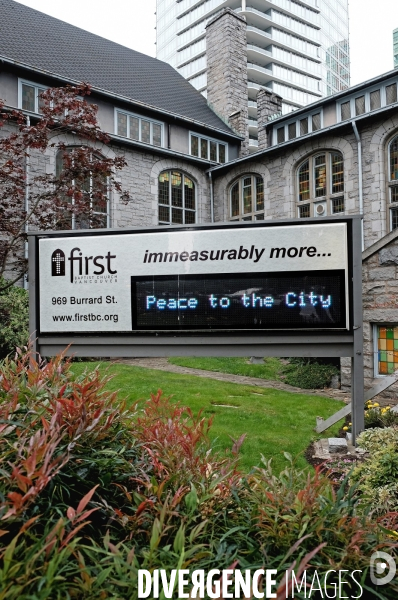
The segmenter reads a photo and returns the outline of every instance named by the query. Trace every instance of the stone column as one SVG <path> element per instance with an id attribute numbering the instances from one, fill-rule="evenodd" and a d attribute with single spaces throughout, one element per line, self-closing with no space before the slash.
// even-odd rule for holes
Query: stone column
<path id="1" fill-rule="evenodd" d="M 268 135 L 266 130 L 266 126 L 273 116 L 280 116 L 282 109 L 282 97 L 269 90 L 263 88 L 259 90 L 257 97 L 257 109 L 258 131 L 258 150 L 262 150 L 268 148 Z"/>
<path id="2" fill-rule="evenodd" d="M 207 65 L 207 97 L 209 106 L 226 122 L 231 126 L 233 130 L 244 138 L 241 145 L 240 156 L 248 154 L 248 106 L 246 20 L 229 8 L 225 8 L 206 25 Z"/>

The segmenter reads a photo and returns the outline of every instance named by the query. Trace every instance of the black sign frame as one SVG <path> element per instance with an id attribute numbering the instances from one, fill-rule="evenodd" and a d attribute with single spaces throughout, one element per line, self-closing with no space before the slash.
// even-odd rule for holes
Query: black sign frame
<path id="1" fill-rule="evenodd" d="M 30 333 L 33 344 L 33 351 L 45 356 L 52 356 L 66 349 L 66 354 L 85 357 L 235 356 L 352 357 L 353 441 L 364 426 L 363 330 L 362 294 L 362 216 L 356 215 L 322 218 L 277 220 L 273 221 L 235 222 L 194 225 L 120 229 L 38 232 L 28 232 L 28 240 L 30 315 Z M 218 229 L 294 226 L 309 224 L 318 225 L 340 222 L 347 223 L 348 275 L 348 290 L 349 330 L 337 331 L 333 329 L 284 331 L 229 331 L 193 332 L 157 331 L 110 333 L 62 333 L 40 334 L 39 307 L 40 302 L 38 249 L 40 239 L 56 238 L 101 236 L 164 232 L 200 230 L 212 230 L 216 233 Z"/>

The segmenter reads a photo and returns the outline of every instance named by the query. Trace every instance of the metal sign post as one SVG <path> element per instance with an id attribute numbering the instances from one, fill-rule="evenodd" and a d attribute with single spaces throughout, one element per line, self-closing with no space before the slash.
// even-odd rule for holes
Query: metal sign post
<path id="1" fill-rule="evenodd" d="M 45 356 L 51 356 L 71 345 L 69 352 L 78 356 L 115 357 L 164 356 L 290 356 L 323 357 L 350 356 L 352 360 L 353 394 L 353 439 L 363 428 L 363 356 L 360 216 L 353 217 L 244 223 L 240 222 L 176 227 L 112 230 L 84 230 L 64 232 L 37 232 L 29 234 L 30 329 L 32 337 L 37 336 L 36 350 Z"/>

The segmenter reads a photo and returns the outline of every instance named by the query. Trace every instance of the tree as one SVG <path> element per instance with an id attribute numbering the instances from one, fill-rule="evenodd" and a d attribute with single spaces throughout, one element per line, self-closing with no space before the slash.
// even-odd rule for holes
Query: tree
<path id="1" fill-rule="evenodd" d="M 86 84 L 46 89 L 39 97 L 40 115 L 30 121 L 22 111 L 6 108 L 4 102 L 0 100 L 0 291 L 13 285 L 27 273 L 27 262 L 25 251 L 28 230 L 40 230 L 103 227 L 109 190 L 113 189 L 120 194 L 123 203 L 129 200 L 128 194 L 123 192 L 114 175 L 126 165 L 123 155 L 115 158 L 104 157 L 99 150 L 103 144 L 109 143 L 109 136 L 100 129 L 97 119 L 97 106 L 84 98 L 90 94 L 90 86 Z M 47 168 L 50 154 L 56 157 L 57 168 Z"/>

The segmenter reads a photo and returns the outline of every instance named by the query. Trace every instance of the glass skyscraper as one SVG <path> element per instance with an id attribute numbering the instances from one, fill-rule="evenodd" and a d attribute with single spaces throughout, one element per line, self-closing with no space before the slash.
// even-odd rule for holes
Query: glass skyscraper
<path id="1" fill-rule="evenodd" d="M 250 147 L 252 151 L 256 149 L 257 125 L 256 95 L 260 87 L 265 87 L 283 97 L 282 112 L 287 113 L 297 108 L 349 87 L 348 0 L 157 0 L 157 57 L 171 64 L 197 89 L 205 95 L 207 83 L 205 26 L 222 8 L 229 7 L 247 19 L 248 94 Z"/>
<path id="2" fill-rule="evenodd" d="M 393 50 L 394 64 L 394 68 L 398 68 L 398 28 L 393 31 Z"/>

